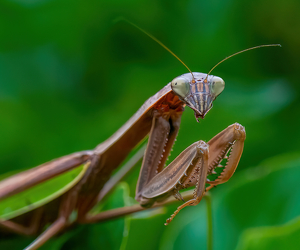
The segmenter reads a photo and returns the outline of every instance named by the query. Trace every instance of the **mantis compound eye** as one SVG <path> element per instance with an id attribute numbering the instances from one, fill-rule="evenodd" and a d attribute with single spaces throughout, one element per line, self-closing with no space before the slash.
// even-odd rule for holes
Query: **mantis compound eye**
<path id="1" fill-rule="evenodd" d="M 172 89 L 179 97 L 184 98 L 190 93 L 190 89 L 189 80 L 183 77 L 178 77 L 174 79 L 173 79 L 171 83 L 171 87 Z"/>
<path id="2" fill-rule="evenodd" d="M 219 77 L 215 76 L 214 75 L 210 81 L 211 83 L 211 92 L 214 96 L 218 96 L 224 89 L 225 87 L 225 83 L 223 79 Z"/>

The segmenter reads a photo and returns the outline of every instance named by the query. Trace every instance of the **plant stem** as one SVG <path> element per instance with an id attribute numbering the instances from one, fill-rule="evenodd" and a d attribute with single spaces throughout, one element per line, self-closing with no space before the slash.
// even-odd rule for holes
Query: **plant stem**
<path id="1" fill-rule="evenodd" d="M 207 250 L 213 250 L 213 233 L 212 216 L 212 212 L 211 197 L 210 193 L 207 192 L 204 196 L 205 201 L 206 199 L 207 215 Z"/>

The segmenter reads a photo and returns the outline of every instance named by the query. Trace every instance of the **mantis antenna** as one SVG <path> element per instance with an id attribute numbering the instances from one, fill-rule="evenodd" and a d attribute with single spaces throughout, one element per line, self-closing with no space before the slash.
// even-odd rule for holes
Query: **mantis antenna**
<path id="1" fill-rule="evenodd" d="M 261 45 L 253 47 L 246 49 L 243 50 L 235 53 L 225 58 L 219 62 L 208 72 L 206 77 L 204 81 L 205 82 L 207 82 L 207 78 L 210 73 L 220 64 L 230 58 L 241 53 L 251 50 L 264 47 L 273 47 L 277 46 L 281 47 L 281 44 L 270 44 L 266 45 Z"/>
<path id="2" fill-rule="evenodd" d="M 122 21 L 122 20 L 130 24 L 135 27 L 148 36 L 160 45 L 165 49 L 171 54 L 186 67 L 191 74 L 193 78 L 193 84 L 195 81 L 195 79 L 193 74 L 189 67 L 173 52 L 166 46 L 160 41 L 155 37 L 137 25 L 126 19 L 122 17 L 120 17 L 116 19 L 115 18 L 114 22 Z M 261 45 L 252 47 L 235 53 L 225 58 L 219 62 L 208 72 L 204 82 L 207 82 L 208 75 L 220 64 L 230 58 L 241 53 L 251 50 L 264 47 L 273 47 L 277 46 L 281 47 L 281 44 L 269 44 L 267 45 Z"/>
<path id="3" fill-rule="evenodd" d="M 191 74 L 193 78 L 193 82 L 195 82 L 193 73 L 192 72 L 188 66 L 173 52 L 166 46 L 160 41 L 155 37 L 146 31 L 130 21 L 122 17 L 115 19 L 115 22 L 123 20 L 124 21 L 130 24 L 135 27 L 148 36 L 160 45 L 176 58 L 179 61 L 186 67 Z"/>

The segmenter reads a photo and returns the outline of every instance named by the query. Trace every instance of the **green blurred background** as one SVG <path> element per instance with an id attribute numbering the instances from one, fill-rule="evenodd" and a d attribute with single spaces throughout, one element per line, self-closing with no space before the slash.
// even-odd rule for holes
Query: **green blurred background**
<path id="1" fill-rule="evenodd" d="M 183 65 L 147 36 L 125 22 L 113 22 L 116 18 L 123 16 L 145 29 L 159 39 L 178 55 L 193 71 L 208 72 L 218 61 L 237 51 L 261 44 L 280 43 L 283 47 L 263 48 L 242 54 L 228 60 L 216 68 L 213 73 L 223 78 L 227 87 L 214 103 L 214 107 L 200 123 L 196 122 L 192 111 L 187 109 L 182 118 L 182 124 L 172 158 L 193 142 L 200 139 L 207 141 L 230 124 L 238 122 L 245 126 L 247 134 L 244 152 L 235 175 L 229 182 L 212 191 L 214 234 L 214 249 L 300 249 L 300 151 L 299 147 L 300 129 L 299 67 L 300 49 L 300 0 L 262 0 L 258 1 L 216 0 L 161 1 L 157 0 L 110 0 L 0 0 L 0 174 L 18 169 L 26 169 L 63 155 L 82 150 L 91 149 L 114 133 L 146 100 L 177 76 L 187 72 Z M 184 208 L 167 228 L 163 224 L 176 207 L 149 212 L 102 224 L 79 226 L 45 244 L 45 249 L 206 249 L 206 214 L 204 200 L 199 206 Z M 0 249 L 20 249 L 33 240 L 11 237 L 0 239 Z M 123 183 L 116 192 L 111 204 L 126 196 L 126 205 L 132 201 L 126 195 L 128 187 Z M 138 168 L 128 179 L 130 193 L 132 197 L 138 173 Z"/>

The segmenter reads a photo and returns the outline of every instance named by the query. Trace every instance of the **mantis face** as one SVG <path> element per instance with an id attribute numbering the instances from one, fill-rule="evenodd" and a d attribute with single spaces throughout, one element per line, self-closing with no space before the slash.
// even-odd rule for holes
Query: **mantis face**
<path id="1" fill-rule="evenodd" d="M 212 107 L 212 103 L 225 87 L 225 83 L 223 79 L 219 77 L 202 73 L 193 72 L 194 77 L 189 73 L 177 77 L 171 82 L 171 86 L 174 93 L 189 107 L 194 110 L 196 119 L 201 118 L 203 119 L 206 114 Z"/>

